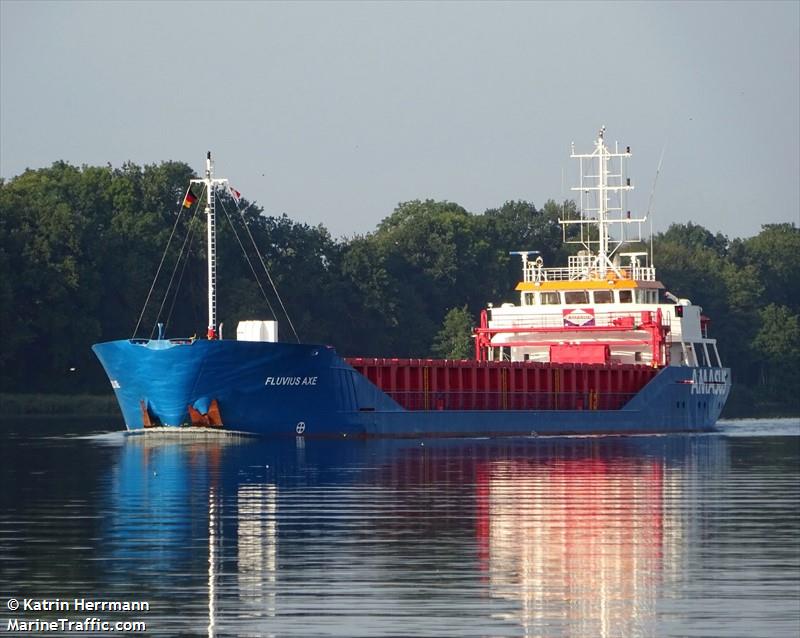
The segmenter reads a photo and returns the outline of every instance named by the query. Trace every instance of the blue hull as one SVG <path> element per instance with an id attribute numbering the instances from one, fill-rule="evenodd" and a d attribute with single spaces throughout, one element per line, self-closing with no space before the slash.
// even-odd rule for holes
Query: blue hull
<path id="1" fill-rule="evenodd" d="M 144 412 L 163 426 L 180 426 L 189 423 L 189 406 L 204 414 L 216 399 L 225 429 L 263 435 L 348 437 L 500 436 L 504 435 L 617 433 L 622 434 L 713 430 L 730 390 L 730 371 L 725 368 L 665 367 L 620 410 L 491 410 L 469 411 L 443 410 L 408 411 L 356 371 L 330 347 L 304 344 L 200 340 L 122 340 L 93 345 L 114 389 L 128 430 L 144 428 Z"/>

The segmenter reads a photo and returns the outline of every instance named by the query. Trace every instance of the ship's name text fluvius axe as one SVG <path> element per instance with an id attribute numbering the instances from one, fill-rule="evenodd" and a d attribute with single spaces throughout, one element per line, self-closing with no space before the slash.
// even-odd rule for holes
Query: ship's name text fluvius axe
<path id="1" fill-rule="evenodd" d="M 274 377 L 267 377 L 264 386 L 316 386 L 318 378 L 317 376 L 310 376 L 302 377 L 298 376 L 294 377 L 286 376 Z"/>

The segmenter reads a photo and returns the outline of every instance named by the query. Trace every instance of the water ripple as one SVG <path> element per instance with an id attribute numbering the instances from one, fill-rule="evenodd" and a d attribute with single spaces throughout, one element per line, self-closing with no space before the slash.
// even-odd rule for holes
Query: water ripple
<path id="1" fill-rule="evenodd" d="M 494 440 L 337 442 L 181 441 L 122 436 L 70 423 L 59 429 L 49 422 L 39 436 L 29 423 L 10 427 L 0 450 L 0 478 L 8 488 L 0 494 L 0 595 L 150 601 L 147 635 L 358 636 L 797 636 L 800 625 L 800 429 L 793 420 L 723 423 L 721 434 L 692 436 L 547 438 Z"/>

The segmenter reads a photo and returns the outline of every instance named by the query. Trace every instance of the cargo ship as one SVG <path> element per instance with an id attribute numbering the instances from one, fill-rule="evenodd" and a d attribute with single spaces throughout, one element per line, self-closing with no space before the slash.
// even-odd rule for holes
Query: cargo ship
<path id="1" fill-rule="evenodd" d="M 107 374 L 129 431 L 187 428 L 272 436 L 329 437 L 411 437 L 621 434 L 712 431 L 730 391 L 730 370 L 722 365 L 714 338 L 708 336 L 709 321 L 698 305 L 669 293 L 657 279 L 651 251 L 624 251 L 626 247 L 641 245 L 642 218 L 632 217 L 625 205 L 627 192 L 633 188 L 624 168 L 631 148 L 607 147 L 601 128 L 590 153 L 570 153 L 580 164 L 579 201 L 575 216 L 560 219 L 565 241 L 581 245 L 565 266 L 547 267 L 536 250 L 516 251 L 523 266 L 515 303 L 489 304 L 474 331 L 475 356 L 469 360 L 343 357 L 330 345 L 280 342 L 275 320 L 240 322 L 236 339 L 221 339 L 216 312 L 216 191 L 230 188 L 226 179 L 215 178 L 209 152 L 204 177 L 190 181 L 200 187 L 207 223 L 208 323 L 207 338 L 131 338 L 92 346 Z"/>

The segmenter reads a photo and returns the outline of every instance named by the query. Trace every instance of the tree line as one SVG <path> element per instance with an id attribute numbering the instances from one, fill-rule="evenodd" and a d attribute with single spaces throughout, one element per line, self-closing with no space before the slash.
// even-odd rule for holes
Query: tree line
<path id="1" fill-rule="evenodd" d="M 558 218 L 575 211 L 575 203 L 548 201 L 540 208 L 527 201 L 512 201 L 475 215 L 454 202 L 425 200 L 402 202 L 370 233 L 335 240 L 325 227 L 295 222 L 284 214 L 272 215 L 244 199 L 237 203 L 223 192 L 217 208 L 218 246 L 218 313 L 224 337 L 233 338 L 239 319 L 277 318 L 282 340 L 295 339 L 281 305 L 302 341 L 332 344 L 344 355 L 415 357 L 460 356 L 470 349 L 468 329 L 487 302 L 515 301 L 521 263 L 509 250 L 540 250 L 546 265 L 561 265 L 576 246 L 564 243 Z M 184 162 L 94 167 L 57 162 L 47 168 L 32 170 L 0 183 L 0 321 L 0 388 L 2 392 L 107 393 L 109 384 L 89 348 L 93 343 L 121 338 L 154 336 L 161 322 L 168 337 L 206 334 L 205 220 L 201 211 L 180 206 L 193 170 Z M 800 375 L 800 230 L 792 224 L 765 225 L 756 237 L 731 239 L 691 224 L 675 225 L 652 238 L 658 275 L 672 293 L 703 305 L 725 364 L 732 366 L 736 390 L 731 400 L 731 412 L 753 409 L 797 410 Z M 282 299 L 278 300 L 260 264 L 263 260 Z"/>

